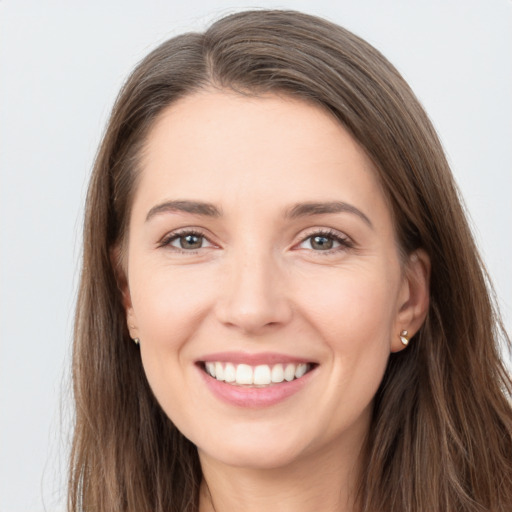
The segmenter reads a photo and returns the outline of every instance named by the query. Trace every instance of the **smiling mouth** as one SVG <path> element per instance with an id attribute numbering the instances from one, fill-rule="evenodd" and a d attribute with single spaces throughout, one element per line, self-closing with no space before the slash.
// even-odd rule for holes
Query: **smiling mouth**
<path id="1" fill-rule="evenodd" d="M 264 387 L 271 386 L 285 382 L 290 382 L 299 379 L 309 372 L 317 365 L 314 363 L 292 363 L 268 365 L 264 364 L 253 366 L 246 364 L 238 364 L 215 361 L 201 362 L 202 369 L 211 377 L 219 381 L 227 383 L 234 386 L 257 387 Z"/>

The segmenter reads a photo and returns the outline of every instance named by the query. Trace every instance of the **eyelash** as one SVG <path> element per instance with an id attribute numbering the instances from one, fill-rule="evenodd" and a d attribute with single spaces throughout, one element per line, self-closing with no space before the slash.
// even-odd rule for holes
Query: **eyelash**
<path id="1" fill-rule="evenodd" d="M 337 251 L 350 249 L 354 248 L 354 243 L 347 237 L 342 235 L 336 231 L 330 229 L 326 230 L 318 229 L 306 235 L 296 246 L 316 237 L 324 237 L 339 243 L 339 247 L 325 250 L 321 250 L 307 249 L 319 255 L 331 255 Z M 196 250 L 190 250 L 171 246 L 171 243 L 185 236 L 193 236 L 207 240 L 210 244 L 214 245 L 201 231 L 190 229 L 184 229 L 170 233 L 159 242 L 158 247 L 171 247 L 173 251 L 183 254 L 197 254 L 197 250 L 205 248 L 203 246 Z"/>
<path id="2" fill-rule="evenodd" d="M 334 248 L 326 250 L 320 250 L 308 249 L 317 255 L 327 256 L 336 253 L 336 252 L 354 248 L 354 244 L 352 240 L 336 231 L 329 229 L 325 230 L 319 229 L 321 230 L 315 230 L 305 236 L 298 245 L 300 245 L 307 241 L 316 237 L 324 237 L 333 241 L 339 243 L 339 247 Z"/>
<path id="3" fill-rule="evenodd" d="M 188 250 L 172 246 L 171 245 L 172 242 L 186 236 L 195 236 L 207 240 L 211 243 L 205 235 L 201 232 L 197 230 L 189 229 L 185 229 L 173 232 L 164 237 L 158 245 L 158 247 L 170 247 L 174 251 L 184 254 L 196 254 L 198 250 Z M 202 249 L 203 247 L 199 248 Z"/>

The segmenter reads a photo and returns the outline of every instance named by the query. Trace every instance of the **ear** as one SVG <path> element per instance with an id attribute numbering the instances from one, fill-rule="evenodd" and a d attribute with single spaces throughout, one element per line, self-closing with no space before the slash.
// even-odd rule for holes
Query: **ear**
<path id="1" fill-rule="evenodd" d="M 120 291 L 122 304 L 125 311 L 127 324 L 129 333 L 132 339 L 138 338 L 138 330 L 134 310 L 132 304 L 130 292 L 123 259 L 122 250 L 119 246 L 116 246 L 110 250 L 110 257 L 119 291 Z"/>
<path id="2" fill-rule="evenodd" d="M 409 340 L 417 333 L 424 321 L 428 311 L 430 299 L 430 273 L 431 265 L 429 256 L 424 250 L 418 249 L 409 255 L 404 270 L 404 275 L 403 280 L 399 294 L 398 307 L 391 343 L 391 352 L 397 352 L 404 349 L 405 345 L 400 341 L 400 333 L 405 330 L 408 332 L 407 337 Z"/>

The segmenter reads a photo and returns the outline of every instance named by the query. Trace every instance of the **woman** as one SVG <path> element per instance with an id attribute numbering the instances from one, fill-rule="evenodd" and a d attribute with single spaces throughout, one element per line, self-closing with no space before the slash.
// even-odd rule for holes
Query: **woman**
<path id="1" fill-rule="evenodd" d="M 215 23 L 203 34 L 184 34 L 164 43 L 139 64 L 121 91 L 96 160 L 87 199 L 82 277 L 75 326 L 74 379 L 77 414 L 70 475 L 70 509 L 135 511 L 320 510 L 360 511 L 509 510 L 512 506 L 512 413 L 509 400 L 511 383 L 499 356 L 498 339 L 507 339 L 489 295 L 486 278 L 439 141 L 425 113 L 400 75 L 374 48 L 340 27 L 304 14 L 282 11 L 256 11 L 234 14 Z"/>

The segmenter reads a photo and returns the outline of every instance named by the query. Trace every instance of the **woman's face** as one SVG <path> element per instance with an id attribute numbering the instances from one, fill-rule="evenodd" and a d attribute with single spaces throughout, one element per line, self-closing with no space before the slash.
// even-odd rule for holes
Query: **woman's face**
<path id="1" fill-rule="evenodd" d="M 410 275 L 421 273 L 418 257 L 401 263 L 391 215 L 370 160 L 343 127 L 318 106 L 280 96 L 248 97 L 226 92 L 203 91 L 180 100 L 163 113 L 149 135 L 131 215 L 125 265 L 127 285 L 124 295 L 130 334 L 140 339 L 141 356 L 149 383 L 162 408 L 184 435 L 197 445 L 202 459 L 255 468 L 279 467 L 323 452 L 342 453 L 359 449 L 368 429 L 372 400 L 381 381 L 390 352 L 400 350 L 399 331 L 415 327 L 416 294 Z"/>

